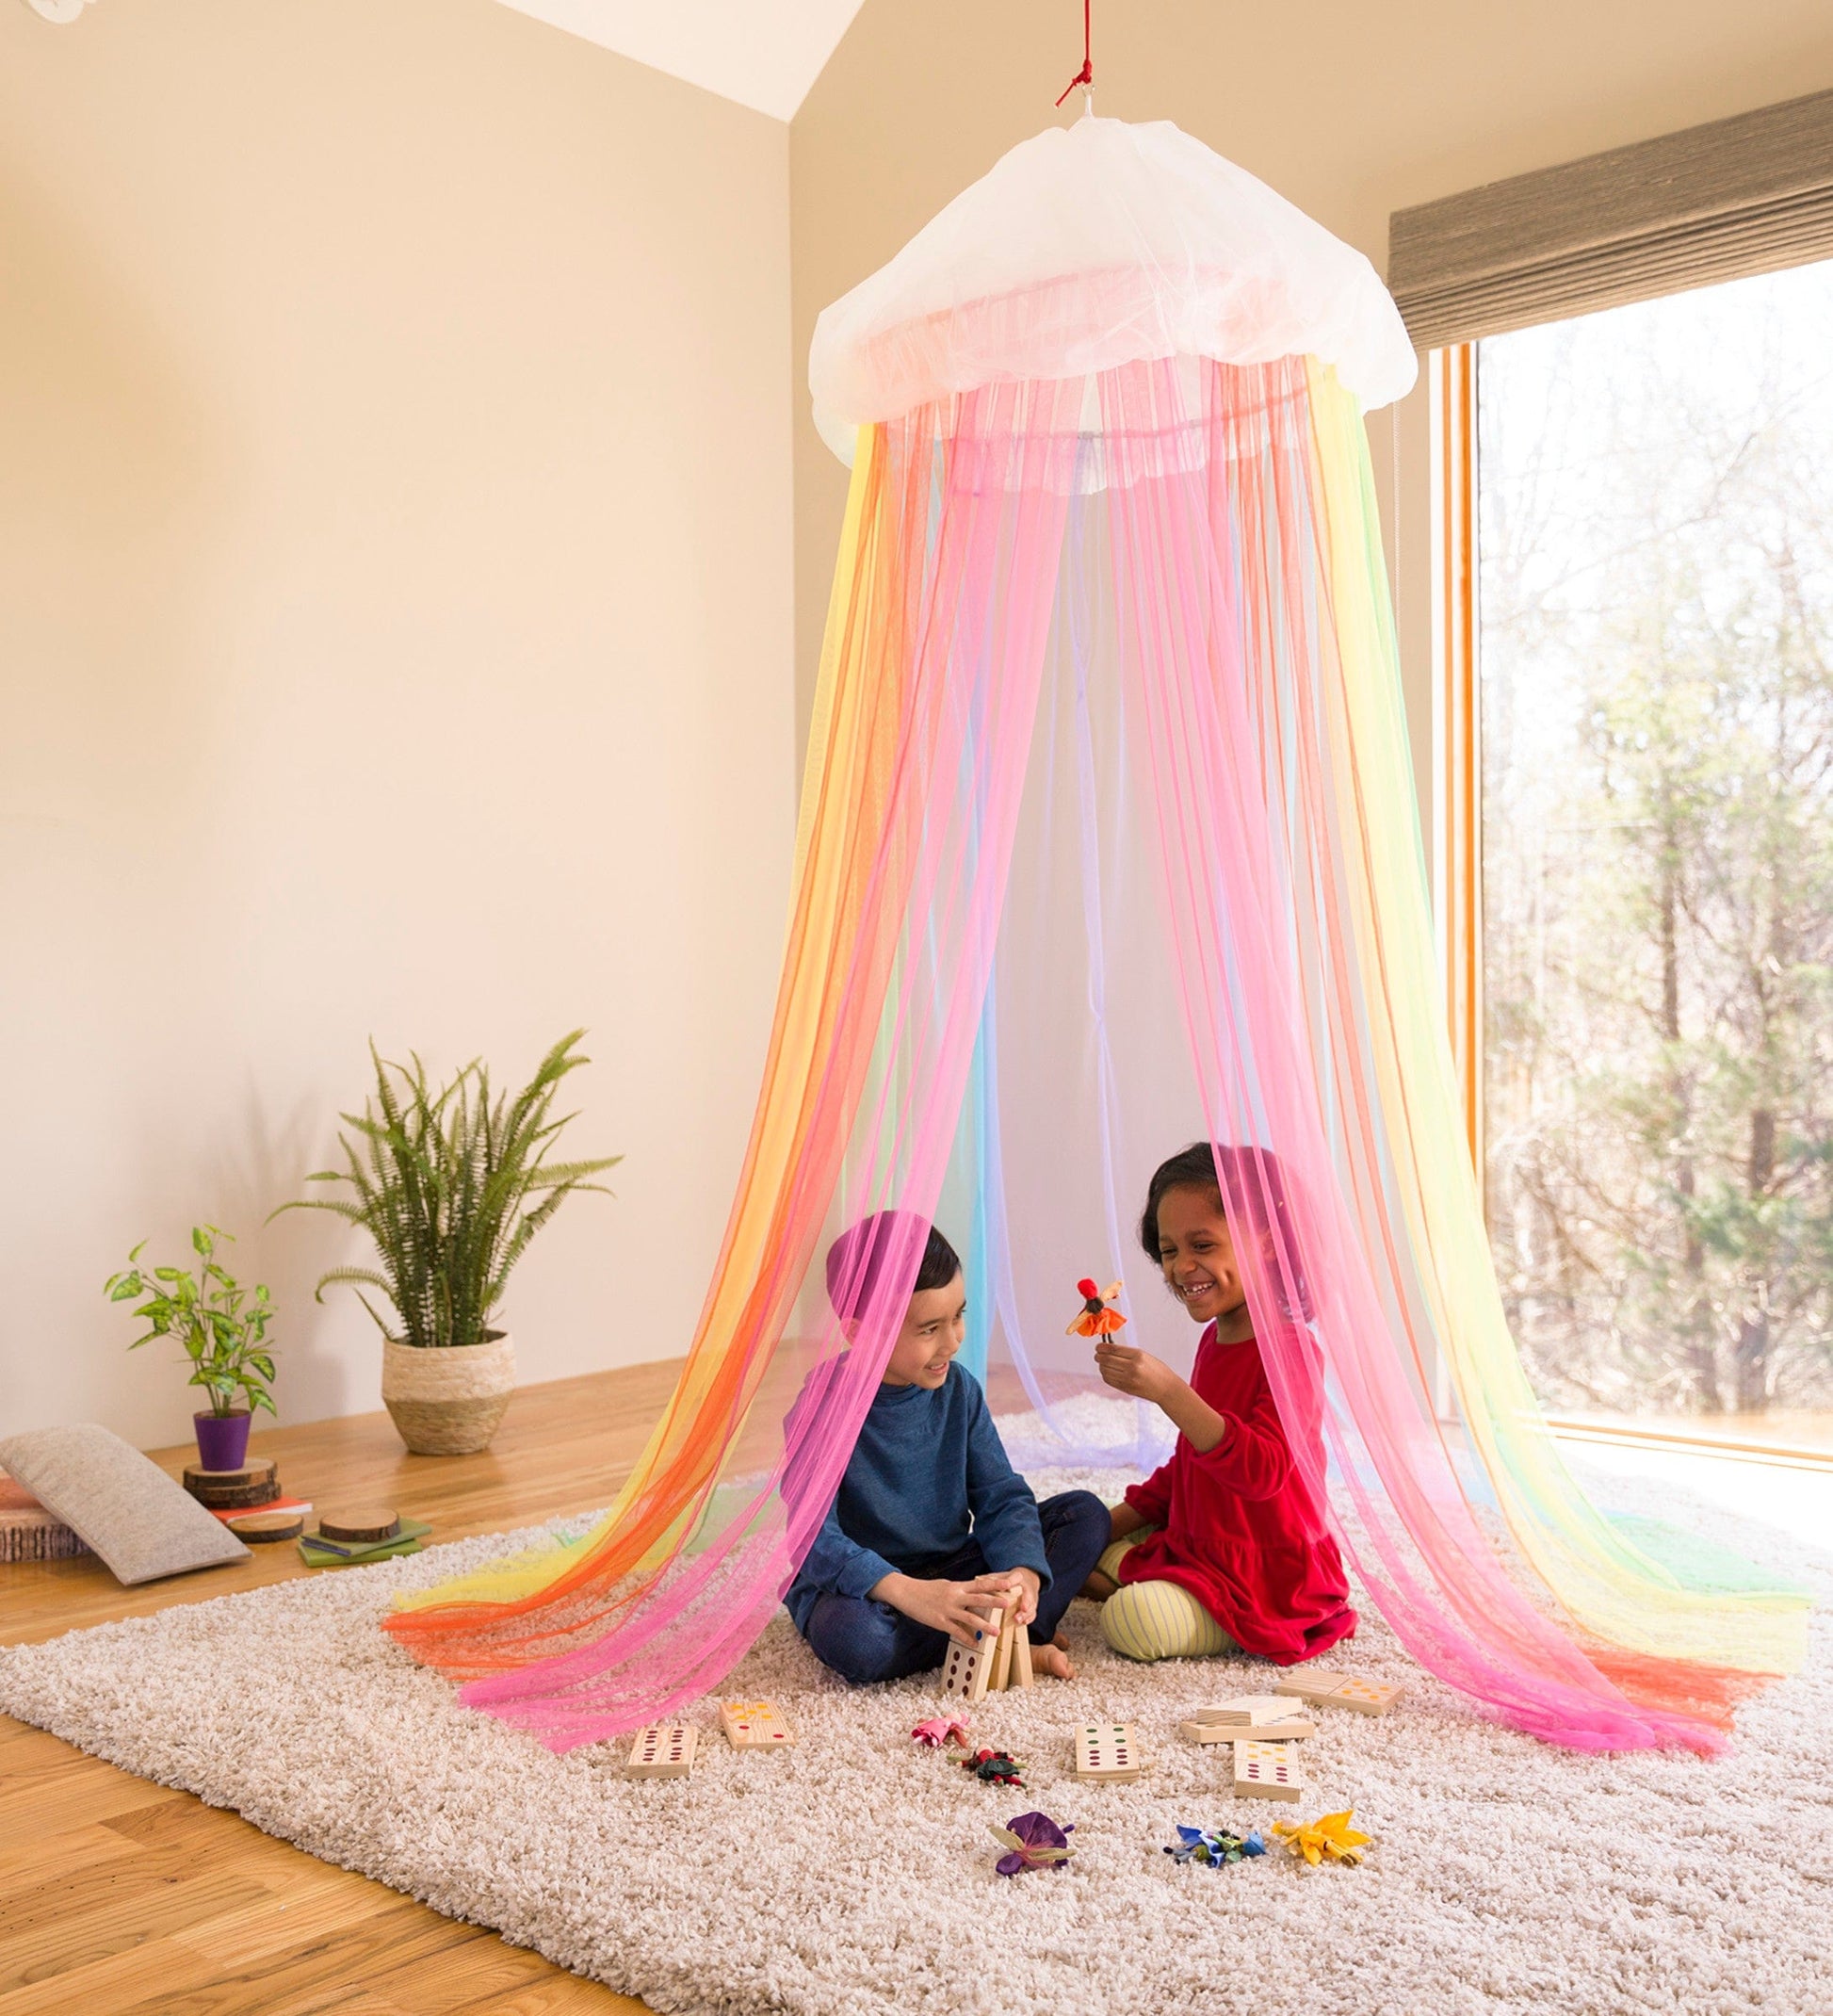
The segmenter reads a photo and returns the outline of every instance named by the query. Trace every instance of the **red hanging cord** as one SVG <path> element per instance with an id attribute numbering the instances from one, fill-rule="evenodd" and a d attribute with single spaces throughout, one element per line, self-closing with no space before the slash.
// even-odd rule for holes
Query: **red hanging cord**
<path id="1" fill-rule="evenodd" d="M 1084 0 L 1084 60 L 1080 70 L 1070 81 L 1055 103 L 1059 107 L 1078 86 L 1092 89 L 1093 74 L 1092 70 L 1090 19 L 1091 0 Z"/>

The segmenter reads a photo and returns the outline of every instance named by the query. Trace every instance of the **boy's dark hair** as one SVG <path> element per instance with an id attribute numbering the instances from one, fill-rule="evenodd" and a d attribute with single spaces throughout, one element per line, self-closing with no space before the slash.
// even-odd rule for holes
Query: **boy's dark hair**
<path id="1" fill-rule="evenodd" d="M 907 1260 L 919 1237 L 923 1240 L 920 1263 L 911 1291 L 915 1293 L 945 1287 L 964 1270 L 953 1246 L 937 1228 L 905 1212 L 888 1210 L 872 1214 L 838 1236 L 827 1251 L 825 1270 L 828 1294 L 835 1312 L 845 1322 L 862 1313 L 895 1254 Z"/>
<path id="2" fill-rule="evenodd" d="M 1281 1167 L 1270 1149 L 1226 1146 L 1218 1151 L 1208 1141 L 1192 1144 L 1162 1162 L 1152 1176 L 1139 1228 L 1141 1244 L 1155 1266 L 1161 1263 L 1158 1213 L 1164 1195 L 1175 1190 L 1198 1190 L 1213 1197 L 1225 1219 L 1231 1216 L 1218 1168 L 1218 1154 L 1252 1226 L 1275 1233 L 1285 1267 L 1295 1274 L 1290 1296 L 1283 1281 L 1275 1282 L 1282 1300 L 1294 1304 L 1283 1311 L 1290 1317 L 1308 1319 L 1313 1312 L 1308 1286 L 1304 1277 Z"/>

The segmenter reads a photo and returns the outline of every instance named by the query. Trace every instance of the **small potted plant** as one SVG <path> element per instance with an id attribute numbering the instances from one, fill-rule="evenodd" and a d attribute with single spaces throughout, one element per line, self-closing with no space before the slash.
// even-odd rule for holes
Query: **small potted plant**
<path id="1" fill-rule="evenodd" d="M 546 1159 L 571 1116 L 549 1117 L 561 1079 L 589 1061 L 574 1052 L 583 1030 L 557 1042 L 520 1094 L 492 1096 L 487 1068 L 475 1059 L 436 1090 L 416 1055 L 409 1067 L 383 1062 L 370 1044 L 377 1084 L 364 1114 L 341 1115 L 362 1143 L 340 1134 L 346 1167 L 309 1175 L 307 1182 L 347 1185 L 349 1195 L 298 1200 L 280 1209 L 325 1209 L 362 1227 L 376 1246 L 377 1267 L 334 1267 L 316 1285 L 351 1284 L 383 1334 L 382 1398 L 409 1451 L 430 1455 L 469 1453 L 488 1446 L 515 1385 L 512 1339 L 494 1323 L 511 1272 L 533 1238 L 574 1191 L 604 1189 L 588 1179 L 615 1165 L 620 1156 L 565 1163 Z M 364 1289 L 386 1298 L 393 1321 L 377 1311 Z"/>
<path id="2" fill-rule="evenodd" d="M 112 1302 L 146 1298 L 133 1313 L 149 1326 L 129 1349 L 167 1337 L 177 1340 L 193 1363 L 189 1384 L 207 1390 L 210 1411 L 193 1414 L 201 1468 L 211 1471 L 234 1471 L 243 1467 L 253 1410 L 275 1411 L 269 1389 L 276 1371 L 267 1335 L 272 1314 L 268 1287 L 244 1290 L 215 1260 L 217 1242 L 232 1237 L 211 1225 L 192 1228 L 192 1245 L 201 1264 L 196 1274 L 171 1266 L 142 1269 L 138 1263 L 146 1240 L 130 1251 L 129 1268 L 111 1276 L 104 1289 Z"/>

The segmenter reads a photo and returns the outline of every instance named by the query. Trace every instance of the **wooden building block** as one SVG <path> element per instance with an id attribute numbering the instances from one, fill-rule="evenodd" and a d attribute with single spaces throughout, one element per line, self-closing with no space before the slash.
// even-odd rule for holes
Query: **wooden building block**
<path id="1" fill-rule="evenodd" d="M 728 1701 L 721 1704 L 720 1713 L 724 1732 L 733 1748 L 738 1749 L 763 1749 L 786 1748 L 793 1744 L 794 1736 L 772 1702 Z"/>
<path id="2" fill-rule="evenodd" d="M 1180 1733 L 1197 1745 L 1217 1745 L 1249 1739 L 1263 1742 L 1288 1742 L 1304 1740 L 1316 1734 L 1316 1725 L 1309 1720 L 1290 1716 L 1280 1721 L 1257 1725 L 1246 1731 L 1240 1726 L 1199 1721 L 1186 1721 L 1180 1725 Z"/>
<path id="3" fill-rule="evenodd" d="M 1027 1626 L 1014 1626 L 1012 1666 L 1009 1684 L 1022 1688 L 1032 1686 L 1034 1677 L 1031 1657 L 1031 1646 Z"/>
<path id="4" fill-rule="evenodd" d="M 1278 1696 L 1300 1699 L 1315 1703 L 1323 1700 L 1338 1688 L 1353 1680 L 1355 1676 L 1340 1670 L 1319 1669 L 1302 1666 L 1291 1669 L 1276 1685 L 1274 1691 Z"/>
<path id="5" fill-rule="evenodd" d="M 1351 1679 L 1323 1698 L 1325 1705 L 1347 1708 L 1363 1715 L 1382 1715 L 1394 1706 L 1406 1691 L 1399 1684 L 1384 1683 L 1359 1679 Z"/>
<path id="6" fill-rule="evenodd" d="M 651 1725 L 639 1731 L 633 1743 L 625 1765 L 625 1776 L 640 1778 L 670 1778 L 689 1776 L 693 1765 L 698 1733 L 690 1724 Z"/>
<path id="7" fill-rule="evenodd" d="M 1237 1796 L 1253 1797 L 1295 1803 L 1304 1796 L 1304 1780 L 1297 1754 L 1287 1745 L 1256 1740 L 1234 1743 L 1234 1790 Z"/>
<path id="8" fill-rule="evenodd" d="M 1213 1708 L 1197 1711 L 1192 1719 L 1200 1722 L 1241 1727 L 1270 1723 L 1285 1718 L 1290 1714 L 1290 1697 L 1278 1695 L 1257 1695 L 1232 1699 Z"/>
<path id="9" fill-rule="evenodd" d="M 970 1649 L 950 1638 L 945 1659 L 942 1686 L 945 1697 L 976 1703 L 983 1699 L 988 1690 L 994 1657 L 1003 1625 L 1003 1611 L 991 1613 L 986 1628 L 977 1634 L 976 1643 Z"/>
<path id="10" fill-rule="evenodd" d="M 1007 1613 L 1002 1623 L 995 1649 L 987 1684 L 987 1692 L 1005 1691 L 1010 1683 L 1014 1633 L 1011 1613 Z"/>
<path id="11" fill-rule="evenodd" d="M 1075 1773 L 1079 1779 L 1119 1782 L 1136 1780 L 1143 1769 L 1133 1725 L 1091 1723 L 1079 1726 L 1077 1732 Z"/>

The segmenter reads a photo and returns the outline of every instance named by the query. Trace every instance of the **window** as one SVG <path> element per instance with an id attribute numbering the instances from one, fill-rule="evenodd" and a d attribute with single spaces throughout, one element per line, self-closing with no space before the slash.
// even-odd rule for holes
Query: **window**
<path id="1" fill-rule="evenodd" d="M 1492 1245 L 1510 1317 L 1541 1399 L 1557 1412 L 1684 1416 L 1771 1440 L 1833 1443 L 1833 261 L 1728 283 L 1506 334 L 1438 355 L 1440 433 L 1474 351 L 1474 718 L 1467 740 L 1478 857 L 1450 878 L 1480 914 L 1480 951 L 1453 928 L 1447 970 L 1454 985 L 1459 943 L 1481 972 L 1467 1006 Z M 1454 710 L 1441 789 L 1455 792 L 1460 731 Z"/>

